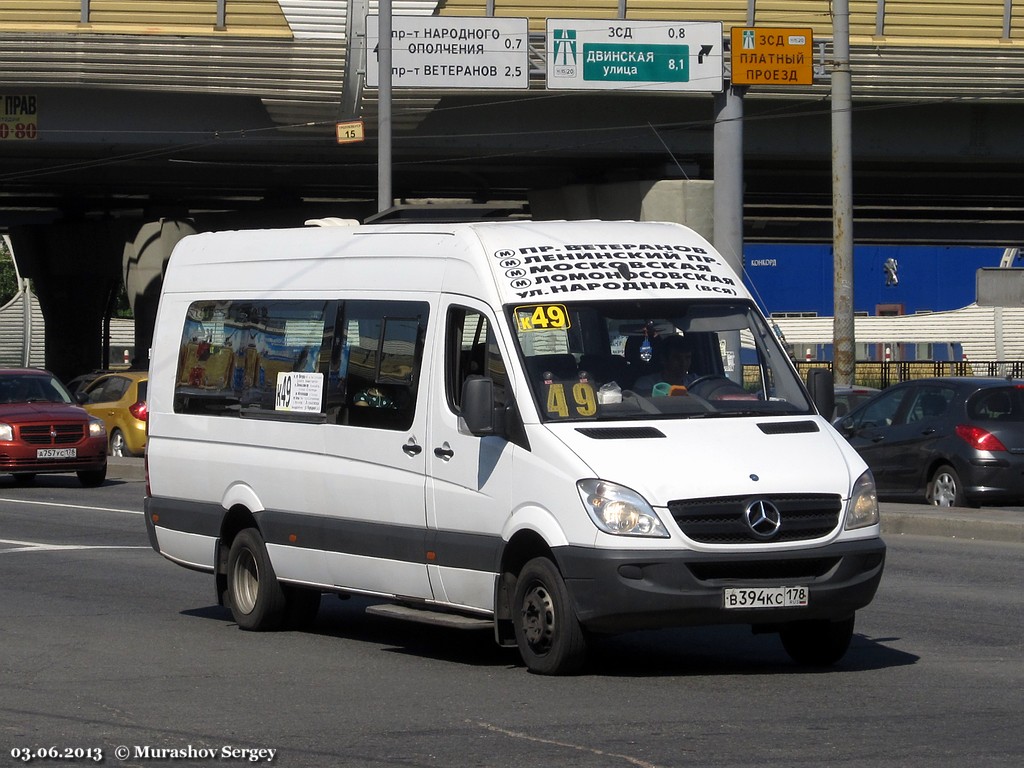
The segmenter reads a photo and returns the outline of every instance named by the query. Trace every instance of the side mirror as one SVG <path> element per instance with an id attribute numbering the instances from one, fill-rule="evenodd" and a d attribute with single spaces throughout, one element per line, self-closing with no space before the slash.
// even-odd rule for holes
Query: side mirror
<path id="1" fill-rule="evenodd" d="M 461 395 L 461 416 L 471 434 L 478 436 L 485 436 L 501 434 L 495 407 L 493 381 L 489 378 L 477 376 L 469 376 L 464 383 Z"/>
<path id="2" fill-rule="evenodd" d="M 807 386 L 813 402 L 819 413 L 827 419 L 831 420 L 835 405 L 834 379 L 831 371 L 823 368 L 813 368 L 807 372 Z"/>

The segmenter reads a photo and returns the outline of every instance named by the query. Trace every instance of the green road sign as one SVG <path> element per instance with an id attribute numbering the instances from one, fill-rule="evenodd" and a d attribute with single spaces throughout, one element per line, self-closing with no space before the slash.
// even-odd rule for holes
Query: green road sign
<path id="1" fill-rule="evenodd" d="M 665 82 L 675 82 L 680 83 L 689 81 L 689 45 L 651 45 L 604 43 L 583 45 L 583 77 L 584 81 Z"/>
<path id="2" fill-rule="evenodd" d="M 678 92 L 721 92 L 724 86 L 723 65 L 723 22 L 690 22 L 612 19 L 561 19 L 547 18 L 546 23 L 546 87 L 550 89 L 655 91 Z"/>

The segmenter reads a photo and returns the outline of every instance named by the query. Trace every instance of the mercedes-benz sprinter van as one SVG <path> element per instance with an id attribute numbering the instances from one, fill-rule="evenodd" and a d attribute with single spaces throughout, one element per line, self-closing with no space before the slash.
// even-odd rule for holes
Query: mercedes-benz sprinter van
<path id="1" fill-rule="evenodd" d="M 830 412 L 831 375 L 810 382 L 823 395 L 817 405 L 737 275 L 707 241 L 685 227 L 669 223 L 508 221 L 485 223 L 344 225 L 187 236 L 173 251 L 163 282 L 150 367 L 147 522 L 152 547 L 176 564 L 213 573 L 219 598 L 244 630 L 301 626 L 315 616 L 323 592 L 374 597 L 372 609 L 407 618 L 493 628 L 497 642 L 517 646 L 529 670 L 554 675 L 579 670 L 593 635 L 648 628 L 735 623 L 778 634 L 791 657 L 801 664 L 828 665 L 843 657 L 852 637 L 855 612 L 871 602 L 882 573 L 885 553 L 873 480 L 863 461 L 820 414 Z M 672 347 L 686 347 L 686 371 L 671 368 Z"/>

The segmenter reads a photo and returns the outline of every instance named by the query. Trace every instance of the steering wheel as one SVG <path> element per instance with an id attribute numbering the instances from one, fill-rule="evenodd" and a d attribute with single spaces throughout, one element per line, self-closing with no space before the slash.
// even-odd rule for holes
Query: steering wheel
<path id="1" fill-rule="evenodd" d="M 706 374 L 698 377 L 686 385 L 688 389 L 708 380 L 718 378 L 725 378 L 716 374 Z"/>
<path id="2" fill-rule="evenodd" d="M 694 379 L 690 384 L 686 385 L 688 390 L 699 396 L 709 400 L 714 399 L 713 395 L 719 390 L 724 387 L 736 388 L 737 386 L 730 378 L 716 374 L 707 374 Z M 695 390 L 700 386 L 705 392 Z"/>

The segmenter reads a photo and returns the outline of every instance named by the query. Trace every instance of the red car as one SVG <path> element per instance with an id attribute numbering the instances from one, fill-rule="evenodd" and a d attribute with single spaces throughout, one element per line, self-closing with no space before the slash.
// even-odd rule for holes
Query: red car
<path id="1" fill-rule="evenodd" d="M 12 473 L 19 484 L 31 483 L 37 474 L 75 472 L 83 486 L 94 487 L 104 483 L 107 469 L 107 437 L 103 421 L 89 414 L 77 404 L 62 383 L 47 370 L 27 369 L 0 369 L 0 473 Z"/>

